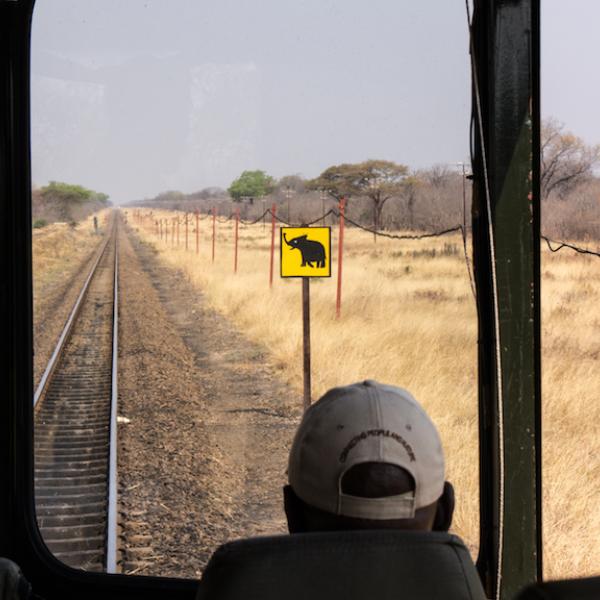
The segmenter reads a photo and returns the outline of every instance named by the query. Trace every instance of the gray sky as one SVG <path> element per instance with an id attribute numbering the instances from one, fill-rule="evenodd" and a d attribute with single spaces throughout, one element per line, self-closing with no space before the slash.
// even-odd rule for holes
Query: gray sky
<path id="1" fill-rule="evenodd" d="M 213 185 L 225 187 L 245 169 L 263 169 L 275 177 L 296 172 L 311 178 L 331 164 L 375 158 L 394 160 L 416 168 L 467 159 L 470 100 L 468 44 L 465 9 L 463 0 L 394 1 L 384 0 L 220 0 L 213 3 L 184 0 L 37 0 L 32 37 L 32 143 L 34 184 L 41 185 L 52 179 L 78 183 L 109 194 L 116 203 L 151 196 L 169 188 L 189 192 Z M 583 78 L 583 68 L 570 58 L 575 44 L 581 56 L 591 55 L 592 27 L 599 22 L 600 3 L 578 0 L 584 10 L 577 13 L 559 0 L 543 0 L 545 35 L 551 30 L 551 43 L 544 45 L 544 112 L 555 115 L 588 141 L 600 140 L 600 133 L 586 121 L 597 105 L 598 86 Z"/>

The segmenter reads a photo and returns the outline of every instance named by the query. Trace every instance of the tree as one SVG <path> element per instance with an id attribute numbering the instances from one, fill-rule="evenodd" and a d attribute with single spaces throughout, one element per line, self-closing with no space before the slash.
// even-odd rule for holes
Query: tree
<path id="1" fill-rule="evenodd" d="M 373 204 L 373 227 L 376 232 L 379 228 L 383 209 L 386 202 L 393 197 L 399 197 L 402 193 L 405 179 L 408 173 L 408 166 L 384 160 L 368 160 L 355 166 L 356 175 L 355 186 L 360 194 L 370 198 Z"/>
<path id="2" fill-rule="evenodd" d="M 334 198 L 339 201 L 343 197 L 347 199 L 351 195 L 355 194 L 357 190 L 354 184 L 356 177 L 355 165 L 351 164 L 342 164 L 329 167 L 322 173 L 318 177 L 307 182 L 307 188 L 313 190 L 324 191 Z"/>
<path id="3" fill-rule="evenodd" d="M 587 146 L 582 139 L 569 132 L 564 130 L 564 125 L 553 118 L 547 118 L 542 122 L 541 141 L 541 173 L 540 184 L 542 198 L 547 198 L 554 191 L 562 198 L 578 185 L 591 177 L 595 166 L 600 162 L 600 146 Z"/>
<path id="4" fill-rule="evenodd" d="M 235 180 L 232 183 L 228 189 L 230 195 L 235 201 L 240 201 L 242 197 L 250 197 L 252 198 L 265 196 L 273 191 L 275 183 L 274 179 L 263 171 L 259 170 L 253 171 L 245 171 Z"/>
<path id="5" fill-rule="evenodd" d="M 406 205 L 408 216 L 408 228 L 411 230 L 415 228 L 415 219 L 414 210 L 416 202 L 418 189 L 422 184 L 422 180 L 415 174 L 411 174 L 403 181 L 402 190 L 402 197 L 406 199 Z"/>
<path id="6" fill-rule="evenodd" d="M 379 229 L 383 207 L 390 198 L 402 196 L 404 181 L 408 173 L 408 166 L 384 160 L 368 160 L 363 162 L 354 164 L 346 164 L 330 167 L 317 178 L 308 183 L 311 188 L 324 190 L 336 198 L 352 196 L 361 196 L 369 198 L 373 205 L 373 226 L 375 230 Z"/>
<path id="7" fill-rule="evenodd" d="M 41 196 L 45 199 L 60 200 L 70 202 L 84 202 L 93 199 L 95 192 L 79 185 L 64 183 L 65 182 L 50 181 L 48 185 L 41 188 Z"/>
<path id="8" fill-rule="evenodd" d="M 292 190 L 296 193 L 300 194 L 304 192 L 306 188 L 306 180 L 298 174 L 293 175 L 287 175 L 281 178 L 277 182 L 277 190 L 285 190 L 287 189 Z"/>
<path id="9" fill-rule="evenodd" d="M 167 190 L 159 193 L 154 199 L 154 201 L 159 202 L 170 203 L 181 202 L 185 200 L 185 194 L 178 190 Z"/>

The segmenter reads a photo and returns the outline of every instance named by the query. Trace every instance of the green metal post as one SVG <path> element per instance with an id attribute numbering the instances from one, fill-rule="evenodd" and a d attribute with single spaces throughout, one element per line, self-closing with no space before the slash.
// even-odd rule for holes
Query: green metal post
<path id="1" fill-rule="evenodd" d="M 474 248 L 479 315 L 479 353 L 481 532 L 478 566 L 488 596 L 498 598 L 512 598 L 519 589 L 541 577 L 541 450 L 539 260 L 539 0 L 481 0 L 476 3 L 472 47 L 477 80 L 474 84 L 475 151 L 474 162 L 475 183 L 473 211 Z M 491 208 L 492 240 L 488 228 L 488 201 Z M 492 243 L 495 256 L 495 283 L 492 265 Z"/>

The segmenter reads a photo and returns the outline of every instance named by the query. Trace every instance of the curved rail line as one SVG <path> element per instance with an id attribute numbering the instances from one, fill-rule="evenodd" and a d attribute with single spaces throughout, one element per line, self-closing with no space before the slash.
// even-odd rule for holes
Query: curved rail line
<path id="1" fill-rule="evenodd" d="M 116 460 L 116 426 L 118 331 L 118 269 L 117 224 L 115 219 L 111 233 L 101 247 L 67 322 L 34 396 L 35 414 L 35 496 L 38 525 L 45 543 L 55 556 L 70 566 L 95 571 L 116 572 L 117 553 Z"/>

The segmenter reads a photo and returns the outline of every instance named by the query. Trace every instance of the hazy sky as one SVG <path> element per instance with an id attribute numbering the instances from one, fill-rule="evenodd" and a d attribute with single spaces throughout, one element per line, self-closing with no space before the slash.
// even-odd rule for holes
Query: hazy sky
<path id="1" fill-rule="evenodd" d="M 149 196 L 170 188 L 189 192 L 213 185 L 225 187 L 243 170 L 261 168 L 276 177 L 297 172 L 311 178 L 332 164 L 380 157 L 418 167 L 466 160 L 468 153 L 468 123 L 470 107 L 469 57 L 465 8 L 463 0 L 369 0 L 221 0 L 214 2 L 186 0 L 37 0 L 32 37 L 32 151 L 34 184 L 41 185 L 52 179 L 78 183 L 109 194 L 118 203 Z M 591 80 L 585 57 L 595 55 L 591 44 L 600 15 L 600 4 L 589 0 L 565 3 L 560 0 L 543 0 L 543 111 L 556 116 L 589 142 L 600 142 L 600 127 L 590 121 L 598 104 L 599 86 Z"/>

